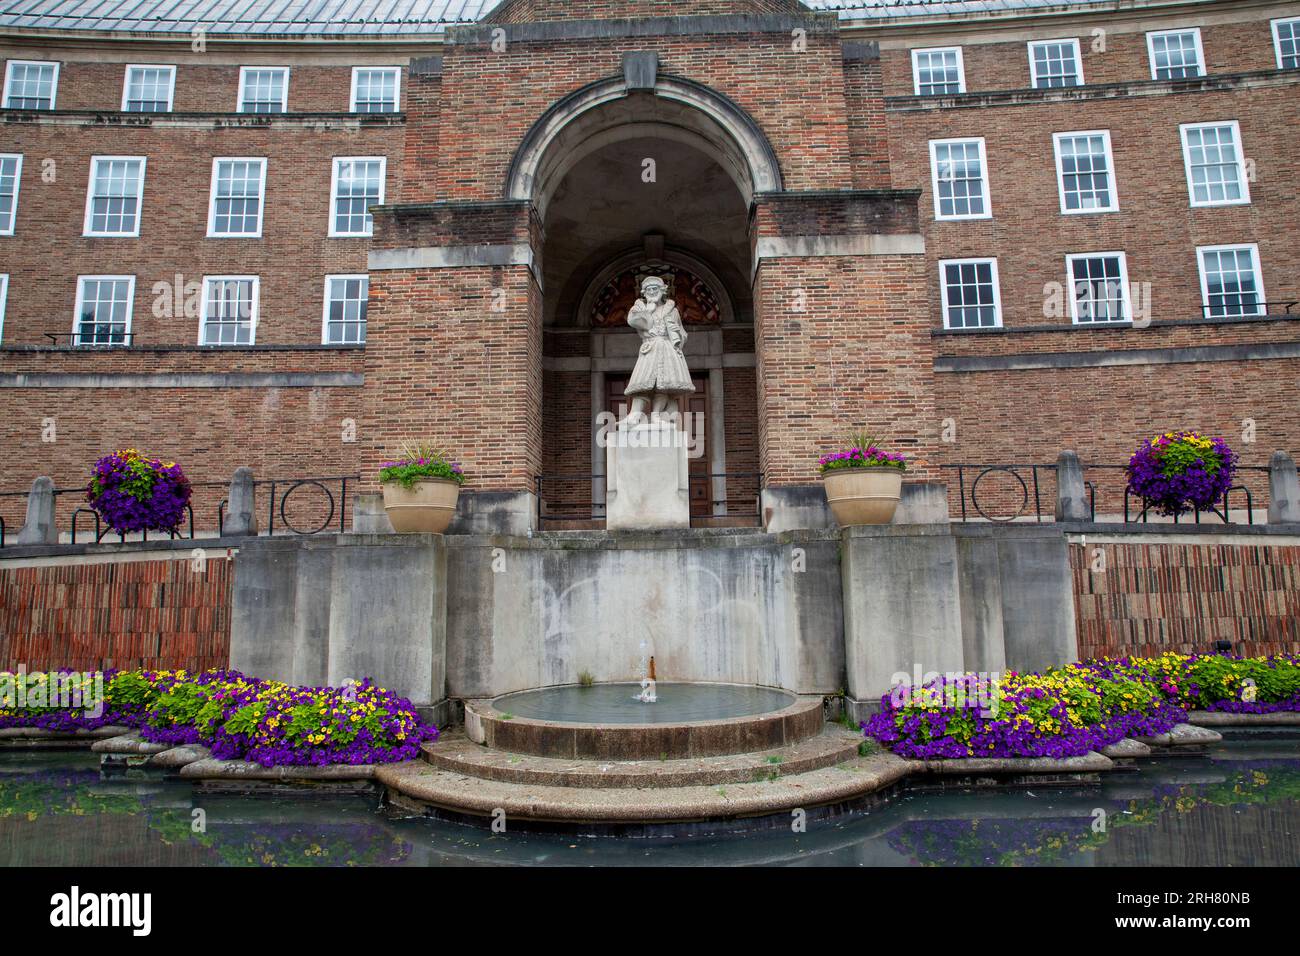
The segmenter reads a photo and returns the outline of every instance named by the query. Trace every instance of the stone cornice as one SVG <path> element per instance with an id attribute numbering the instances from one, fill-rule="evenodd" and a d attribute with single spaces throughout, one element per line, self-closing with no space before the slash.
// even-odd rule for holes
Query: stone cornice
<path id="1" fill-rule="evenodd" d="M 406 120 L 406 113 L 310 113 L 246 114 L 227 112 L 183 112 L 151 113 L 93 110 L 2 110 L 0 114 L 0 124 L 8 126 L 64 126 L 112 128 L 266 129 L 306 129 L 317 130 L 334 129 L 354 131 L 375 128 L 403 127 Z"/>
<path id="2" fill-rule="evenodd" d="M 1231 74 L 1220 74 L 1197 78 L 1177 80 L 1140 80 L 1066 88 L 1038 89 L 1021 89 L 973 92 L 949 96 L 885 96 L 886 112 L 909 112 L 1079 102 L 1135 97 L 1274 88 L 1300 84 L 1300 71 L 1271 69 Z"/>
<path id="3" fill-rule="evenodd" d="M 1009 354 L 989 356 L 941 356 L 934 359 L 934 371 L 944 373 L 965 373 L 1051 369 L 1069 369 L 1190 363 L 1235 362 L 1300 358 L 1300 341 L 1287 342 L 1177 348 L 1091 350 L 1074 352 Z"/>

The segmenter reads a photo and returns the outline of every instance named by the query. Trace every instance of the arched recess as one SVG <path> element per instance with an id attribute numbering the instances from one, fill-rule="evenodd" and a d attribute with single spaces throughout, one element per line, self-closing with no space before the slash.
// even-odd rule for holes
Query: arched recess
<path id="1" fill-rule="evenodd" d="M 731 176 L 747 205 L 757 192 L 782 190 L 782 179 L 775 153 L 761 129 L 744 110 L 728 98 L 702 84 L 684 78 L 659 75 L 652 90 L 629 91 L 622 76 L 596 81 L 559 100 L 532 126 L 517 149 L 506 178 L 504 194 L 506 199 L 531 200 L 544 220 L 548 201 L 566 173 L 586 156 L 610 144 L 636 138 L 652 136 L 689 144 L 715 159 Z"/>

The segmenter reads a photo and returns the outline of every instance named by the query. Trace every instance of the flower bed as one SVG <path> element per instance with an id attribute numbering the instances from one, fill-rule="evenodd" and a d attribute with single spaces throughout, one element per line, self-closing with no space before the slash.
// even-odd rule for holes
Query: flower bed
<path id="1" fill-rule="evenodd" d="M 103 676 L 103 708 L 92 716 L 81 697 L 75 707 L 51 693 L 35 695 L 30 692 L 51 684 L 52 675 L 25 675 L 25 706 L 10 706 L 18 701 L 0 701 L 0 728 L 25 727 L 70 731 L 118 724 L 138 728 L 144 740 L 170 744 L 201 743 L 210 747 L 215 758 L 248 760 L 267 767 L 283 765 L 370 764 L 414 759 L 422 741 L 437 738 L 438 729 L 421 721 L 410 702 L 367 681 L 344 688 L 309 688 L 262 680 L 227 670 L 192 674 L 182 671 L 138 671 L 106 672 Z M 2 674 L 12 683 L 15 675 Z"/>
<path id="2" fill-rule="evenodd" d="M 1037 674 L 1010 673 L 995 682 L 972 674 L 943 677 L 920 688 L 900 687 L 882 697 L 882 711 L 861 725 L 865 733 L 901 756 L 919 759 L 1044 757 L 1059 758 L 1079 756 L 1131 736 L 1150 736 L 1163 733 L 1186 719 L 1187 709 L 1198 709 L 1253 713 L 1300 710 L 1300 657 L 1248 658 L 1170 654 L 1154 659 L 1126 658 L 1076 663 Z"/>

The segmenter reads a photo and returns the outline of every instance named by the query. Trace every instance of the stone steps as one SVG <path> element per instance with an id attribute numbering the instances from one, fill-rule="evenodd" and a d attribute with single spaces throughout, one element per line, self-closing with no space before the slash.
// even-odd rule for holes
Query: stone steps
<path id="1" fill-rule="evenodd" d="M 751 753 L 679 759 L 593 760 L 542 757 L 493 749 L 472 742 L 461 734 L 451 734 L 423 746 L 421 758 L 434 768 L 468 777 L 520 785 L 589 788 L 669 788 L 758 782 L 815 771 L 858 758 L 862 735 L 830 723 L 816 736 L 781 747 Z"/>
<path id="2" fill-rule="evenodd" d="M 913 767 L 910 762 L 884 751 L 818 769 L 757 782 L 667 787 L 574 787 L 497 781 L 450 771 L 419 760 L 376 767 L 376 780 L 387 787 L 391 805 L 420 813 L 443 811 L 472 818 L 504 819 L 508 829 L 511 819 L 550 824 L 641 825 L 761 817 L 801 809 L 806 810 L 858 800 L 902 780 Z"/>

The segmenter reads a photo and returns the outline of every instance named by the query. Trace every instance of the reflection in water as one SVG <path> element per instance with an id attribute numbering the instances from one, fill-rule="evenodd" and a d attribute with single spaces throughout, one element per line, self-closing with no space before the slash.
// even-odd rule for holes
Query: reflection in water
<path id="1" fill-rule="evenodd" d="M 1291 741 L 1224 744 L 1208 756 L 1149 760 L 1135 771 L 1111 773 L 1099 787 L 985 791 L 913 792 L 869 813 L 810 822 L 803 835 L 780 830 L 747 834 L 742 838 L 620 839 L 501 833 L 420 818 L 393 819 L 378 810 L 373 796 L 242 796 L 195 793 L 188 783 L 154 774 L 102 776 L 96 755 L 0 753 L 0 861 L 1 865 L 438 866 L 467 865 L 876 865 L 927 866 L 1300 865 L 1300 749 Z"/>

